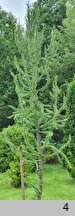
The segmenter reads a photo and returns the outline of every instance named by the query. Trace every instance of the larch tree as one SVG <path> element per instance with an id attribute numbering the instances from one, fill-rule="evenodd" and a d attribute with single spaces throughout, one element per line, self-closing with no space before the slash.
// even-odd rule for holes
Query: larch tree
<path id="1" fill-rule="evenodd" d="M 47 65 L 48 61 L 46 58 L 47 57 L 43 58 L 41 56 L 41 45 L 43 36 L 43 32 L 42 34 L 37 32 L 37 29 L 34 34 L 31 38 L 25 35 L 22 35 L 21 41 L 17 40 L 17 45 L 21 54 L 21 66 L 20 66 L 16 57 L 15 58 L 14 60 L 16 68 L 18 72 L 16 76 L 12 76 L 14 77 L 15 87 L 18 98 L 18 108 L 14 110 L 13 114 L 15 118 L 15 121 L 23 127 L 23 133 L 25 145 L 25 155 L 29 153 L 32 155 L 32 161 L 36 162 L 38 165 L 38 173 L 39 179 L 38 184 L 36 187 L 34 184 L 34 188 L 36 192 L 37 198 L 39 201 L 42 197 L 43 187 L 43 164 L 46 157 L 45 154 L 45 150 L 47 147 L 49 151 L 51 150 L 53 155 L 57 155 L 58 159 L 65 158 L 66 162 L 69 166 L 71 166 L 68 160 L 64 154 L 62 150 L 66 147 L 65 146 L 69 145 L 70 139 L 69 140 L 62 148 L 60 145 L 60 149 L 56 148 L 57 147 L 53 145 L 52 138 L 53 134 L 53 130 L 58 128 L 62 128 L 65 121 L 64 117 L 61 115 L 61 111 L 64 109 L 65 103 L 65 99 L 62 106 L 58 107 L 58 102 L 60 91 L 57 85 L 57 76 L 55 79 L 55 83 L 54 81 L 52 92 L 51 89 L 48 93 L 50 96 L 50 101 L 46 101 L 46 98 L 43 97 L 44 94 L 50 84 L 50 80 L 49 73 L 47 69 Z M 36 142 L 35 146 L 30 143 L 28 133 L 32 133 L 36 141 Z M 45 78 L 44 82 L 43 83 L 43 78 Z"/>

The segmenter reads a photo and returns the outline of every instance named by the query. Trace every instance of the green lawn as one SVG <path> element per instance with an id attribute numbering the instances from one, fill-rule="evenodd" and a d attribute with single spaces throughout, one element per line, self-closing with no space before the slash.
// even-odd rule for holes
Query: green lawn
<path id="1" fill-rule="evenodd" d="M 62 166 L 58 165 L 45 165 L 44 170 L 44 184 L 43 189 L 42 200 L 75 200 L 75 180 L 71 178 L 68 172 Z M 10 179 L 6 173 L 2 174 L 0 174 L 0 200 L 21 200 L 21 190 L 19 189 L 12 188 L 10 183 Z M 29 200 L 33 198 L 34 196 L 34 191 L 33 187 L 29 186 L 30 187 L 26 188 L 26 199 Z M 37 174 L 31 174 L 30 178 L 29 176 L 29 181 L 33 183 L 34 185 L 35 181 L 37 185 Z"/>

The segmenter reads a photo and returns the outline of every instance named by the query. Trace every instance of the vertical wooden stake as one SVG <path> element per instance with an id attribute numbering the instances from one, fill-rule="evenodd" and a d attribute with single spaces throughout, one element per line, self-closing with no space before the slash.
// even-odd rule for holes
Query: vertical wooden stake
<path id="1" fill-rule="evenodd" d="M 41 147 L 40 134 L 38 130 L 37 133 L 37 147 L 39 155 L 39 189 L 38 196 L 38 200 L 41 200 L 43 188 L 43 164 L 41 156 Z"/>
<path id="2" fill-rule="evenodd" d="M 24 183 L 24 163 L 22 155 L 22 145 L 20 145 L 20 170 L 21 180 L 21 184 L 22 196 L 22 200 L 25 200 L 25 196 Z"/>

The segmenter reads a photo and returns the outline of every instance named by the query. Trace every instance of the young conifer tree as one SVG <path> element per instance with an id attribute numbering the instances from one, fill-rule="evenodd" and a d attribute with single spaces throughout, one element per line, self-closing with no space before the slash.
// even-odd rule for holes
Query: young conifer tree
<path id="1" fill-rule="evenodd" d="M 34 187 L 36 191 L 37 198 L 39 201 L 42 197 L 43 185 L 43 163 L 45 159 L 45 151 L 44 153 L 45 148 L 49 148 L 50 153 L 51 156 L 51 152 L 50 150 L 52 150 L 52 154 L 57 155 L 59 159 L 64 158 L 68 166 L 70 166 L 70 164 L 63 152 L 63 150 L 70 142 L 70 138 L 69 140 L 66 144 L 62 146 L 58 149 L 54 146 L 52 141 L 53 131 L 54 128 L 59 128 L 63 127 L 65 121 L 66 120 L 62 118 L 61 112 L 64 108 L 65 104 L 65 98 L 63 104 L 63 105 L 58 108 L 58 102 L 60 91 L 57 85 L 57 78 L 56 76 L 55 81 L 53 84 L 53 90 L 48 93 L 50 96 L 50 101 L 46 102 L 45 98 L 43 96 L 48 88 L 50 83 L 49 73 L 47 69 L 47 60 L 45 56 L 45 59 L 41 58 L 41 47 L 42 39 L 43 35 L 41 33 L 37 33 L 37 30 L 31 38 L 25 35 L 23 35 L 21 41 L 17 40 L 17 44 L 21 57 L 21 63 L 18 62 L 16 56 L 14 61 L 15 63 L 16 68 L 18 72 L 16 76 L 14 76 L 14 80 L 15 84 L 16 92 L 18 96 L 18 106 L 15 110 L 13 114 L 15 118 L 15 121 L 23 127 L 23 134 L 25 142 L 25 154 L 26 154 L 30 153 L 32 157 L 32 161 L 36 162 L 38 165 L 38 172 L 39 180 L 37 188 L 34 184 Z M 36 141 L 36 145 L 35 146 L 30 143 L 28 133 L 32 133 Z"/>
<path id="2" fill-rule="evenodd" d="M 39 126 L 41 121 L 42 112 L 43 108 L 43 104 L 42 103 L 39 99 L 39 94 L 40 90 L 38 89 L 39 83 L 42 79 L 44 75 L 44 69 L 42 64 L 41 66 L 41 49 L 42 35 L 38 35 L 36 31 L 32 39 L 25 37 L 27 38 L 23 38 L 23 40 L 20 46 L 20 51 L 22 45 L 21 59 L 22 67 L 20 67 L 15 56 L 15 64 L 18 71 L 18 72 L 17 76 L 14 77 L 14 81 L 16 86 L 16 91 L 18 96 L 18 100 L 19 104 L 18 107 L 14 113 L 15 118 L 17 123 L 21 125 L 23 128 L 24 129 L 23 132 L 24 137 L 26 146 L 25 153 L 27 154 L 29 150 L 32 155 L 32 158 L 37 158 L 37 159 L 39 166 L 39 188 L 37 188 L 38 194 L 38 199 L 41 199 L 42 189 L 42 173 L 43 173 L 42 169 L 41 150 L 41 143 L 40 130 Z M 28 134 L 29 132 L 33 133 L 33 134 L 36 138 L 36 143 L 35 150 L 30 144 L 28 138 Z M 23 50 L 24 46 L 25 48 L 24 53 Z M 23 47 L 23 43 L 24 41 L 24 45 Z M 46 76 L 47 78 L 47 73 Z M 26 48 L 25 46 L 26 44 Z"/>

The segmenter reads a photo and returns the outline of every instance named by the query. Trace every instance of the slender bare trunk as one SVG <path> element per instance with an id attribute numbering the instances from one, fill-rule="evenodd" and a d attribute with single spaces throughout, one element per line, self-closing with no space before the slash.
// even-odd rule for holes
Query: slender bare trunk
<path id="1" fill-rule="evenodd" d="M 22 155 L 22 145 L 20 145 L 20 170 L 21 180 L 21 184 L 22 196 L 22 200 L 25 200 L 25 196 L 24 183 L 24 163 Z"/>
<path id="2" fill-rule="evenodd" d="M 41 145 L 40 134 L 38 130 L 37 135 L 37 145 L 39 157 L 39 185 L 38 196 L 38 200 L 42 200 L 41 199 L 43 188 L 43 166 L 41 154 Z"/>

